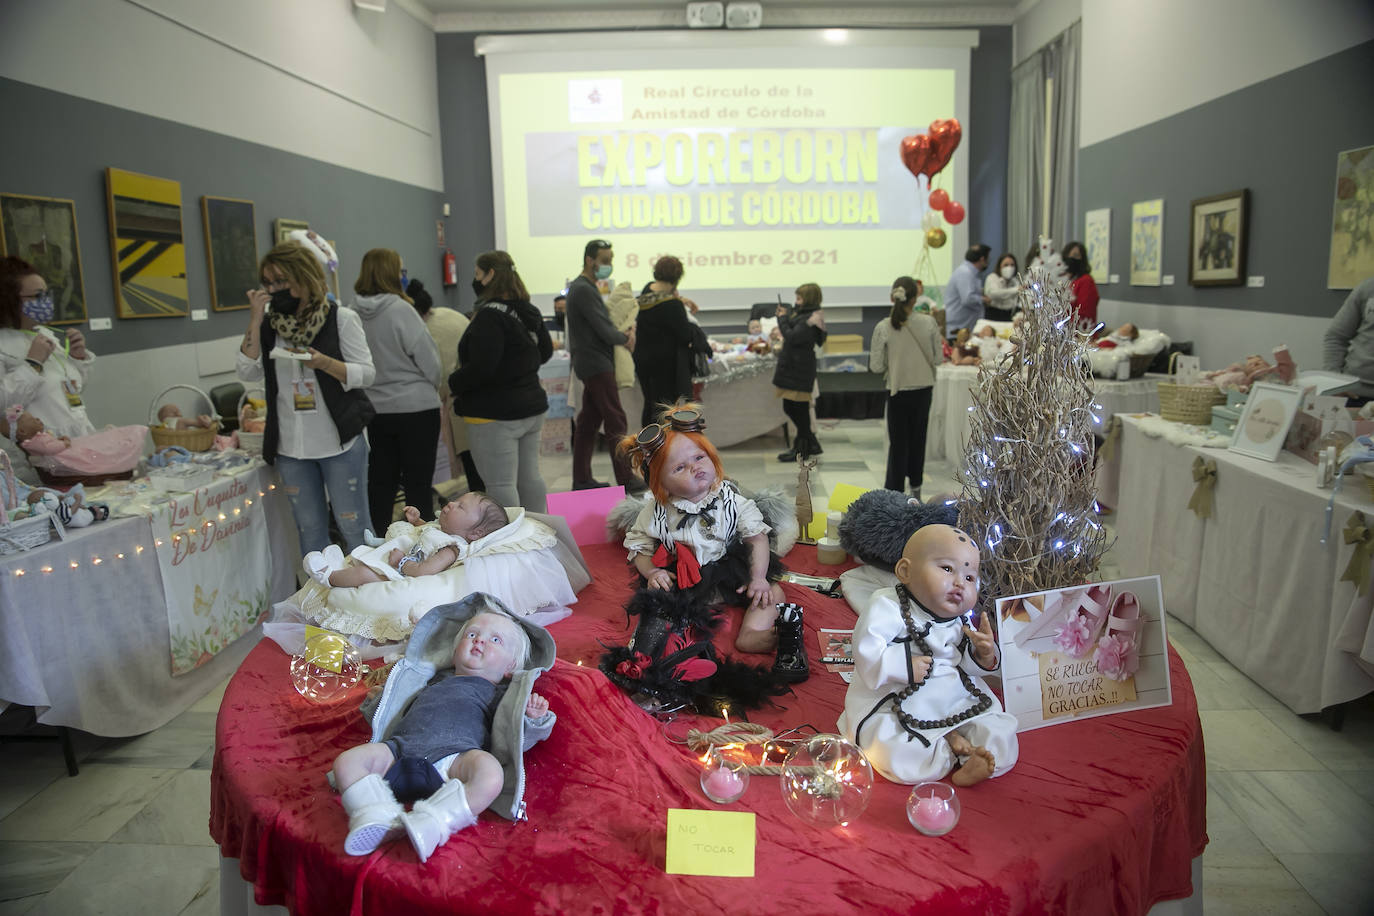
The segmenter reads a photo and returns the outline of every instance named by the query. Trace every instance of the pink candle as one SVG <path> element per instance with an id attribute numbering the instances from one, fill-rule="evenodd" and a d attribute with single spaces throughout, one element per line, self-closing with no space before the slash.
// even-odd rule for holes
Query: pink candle
<path id="1" fill-rule="evenodd" d="M 707 777 L 704 787 L 711 796 L 717 799 L 732 800 L 740 795 L 744 788 L 743 781 L 737 773 L 724 766 L 718 768 Z"/>
<path id="2" fill-rule="evenodd" d="M 923 831 L 933 834 L 941 834 L 950 830 L 954 825 L 956 818 L 955 813 L 944 799 L 933 797 L 923 797 L 918 800 L 915 807 L 914 818 L 916 826 Z"/>

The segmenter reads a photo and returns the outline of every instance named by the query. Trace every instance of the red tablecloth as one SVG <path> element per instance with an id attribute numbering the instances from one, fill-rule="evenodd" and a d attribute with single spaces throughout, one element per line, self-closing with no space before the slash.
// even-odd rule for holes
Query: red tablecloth
<path id="1" fill-rule="evenodd" d="M 904 809 L 909 789 L 877 778 L 867 813 L 847 828 L 816 830 L 789 814 L 773 777 L 755 776 L 743 799 L 726 808 L 757 813 L 756 878 L 683 877 L 664 873 L 666 812 L 669 807 L 713 808 L 699 790 L 697 761 L 683 747 L 668 742 L 659 723 L 636 708 L 594 666 L 602 642 L 623 643 L 631 633 L 621 606 L 629 593 L 622 549 L 608 545 L 585 550 L 596 581 L 583 592 L 571 618 L 551 626 L 560 660 L 536 685 L 560 717 L 554 734 L 526 754 L 528 821 L 514 824 L 488 813 L 421 865 L 404 837 L 363 858 L 342 853 L 347 818 L 324 778 L 336 754 L 370 734 L 356 709 L 362 690 L 328 706 L 305 701 L 291 686 L 286 655 L 270 640 L 256 646 L 229 685 L 219 714 L 211 793 L 211 832 L 226 857 L 236 857 L 260 904 L 285 904 L 296 914 L 504 912 L 536 913 L 743 912 L 906 912 L 926 908 L 938 913 L 1144 913 L 1154 902 L 1191 894 L 1190 865 L 1205 845 L 1205 754 L 1192 686 L 1180 658 L 1170 651 L 1173 706 L 1093 719 L 1022 734 L 1019 762 L 1009 774 L 960 792 L 963 816 L 954 833 L 926 839 L 909 827 Z M 787 584 L 788 598 L 804 603 L 813 673 L 780 707 L 750 717 L 774 728 L 806 723 L 833 732 L 846 685 L 817 664 L 815 627 L 851 627 L 856 617 L 845 602 Z M 799 547 L 786 559 L 793 569 L 815 572 L 814 548 Z M 738 615 L 719 643 L 731 645 Z"/>

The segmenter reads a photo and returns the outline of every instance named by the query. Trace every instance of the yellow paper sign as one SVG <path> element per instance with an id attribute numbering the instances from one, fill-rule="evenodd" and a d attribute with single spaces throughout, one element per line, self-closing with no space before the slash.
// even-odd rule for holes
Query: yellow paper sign
<path id="1" fill-rule="evenodd" d="M 755 873 L 755 855 L 756 833 L 755 815 L 749 812 L 713 811 L 686 809 L 669 809 L 667 815 L 666 873 L 737 877 L 753 877 Z"/>
<path id="2" fill-rule="evenodd" d="M 1100 672 L 1091 657 L 1078 659 L 1056 653 L 1045 653 L 1038 656 L 1042 702 L 1042 716 L 1047 721 L 1058 718 L 1070 717 L 1082 712 L 1136 701 L 1137 697 L 1133 675 L 1122 681 L 1114 681 Z"/>
<path id="3" fill-rule="evenodd" d="M 347 642 L 336 634 L 310 625 L 306 625 L 305 657 L 308 662 L 318 667 L 337 673 L 342 672 Z"/>
<path id="4" fill-rule="evenodd" d="M 827 512 L 837 511 L 843 512 L 847 511 L 851 504 L 870 489 L 844 483 L 838 483 L 830 494 L 825 512 L 816 512 L 808 528 L 807 535 L 815 541 L 827 534 Z"/>

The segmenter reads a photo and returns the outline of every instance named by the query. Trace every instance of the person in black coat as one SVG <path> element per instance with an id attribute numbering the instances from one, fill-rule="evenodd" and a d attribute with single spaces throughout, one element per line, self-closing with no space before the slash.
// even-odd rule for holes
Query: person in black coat
<path id="1" fill-rule="evenodd" d="M 777 396 L 782 399 L 784 412 L 796 427 L 797 432 L 791 449 L 778 455 L 778 461 L 791 462 L 797 458 L 818 455 L 823 451 L 812 430 L 811 421 L 811 393 L 815 383 L 817 368 L 815 347 L 823 344 L 827 336 L 822 309 L 822 291 L 816 283 L 806 283 L 795 290 L 795 307 L 790 311 L 781 304 L 777 307 L 778 329 L 782 342 L 773 381 Z"/>
<path id="2" fill-rule="evenodd" d="M 674 256 L 662 256 L 654 264 L 654 280 L 637 299 L 639 310 L 636 322 L 636 347 L 633 354 L 636 372 L 643 394 L 642 427 L 653 423 L 662 406 L 675 404 L 679 399 L 689 399 L 692 392 L 692 349 L 694 330 L 687 316 L 687 307 L 676 290 L 684 271 L 681 261 Z"/>
<path id="3" fill-rule="evenodd" d="M 469 446 L 488 494 L 506 506 L 520 505 L 530 511 L 545 512 L 547 490 L 539 466 L 540 436 L 549 401 L 538 377 L 539 368 L 552 355 L 552 343 L 540 311 L 533 305 L 508 253 L 490 250 L 476 258 L 474 287 L 480 285 L 478 306 L 458 346 L 458 367 L 448 379 L 456 413 L 466 422 Z"/>

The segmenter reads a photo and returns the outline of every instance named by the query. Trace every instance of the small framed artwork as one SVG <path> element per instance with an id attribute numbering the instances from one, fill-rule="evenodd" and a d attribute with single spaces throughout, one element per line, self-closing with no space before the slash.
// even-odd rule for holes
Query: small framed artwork
<path id="1" fill-rule="evenodd" d="M 1302 399 L 1302 388 L 1259 382 L 1253 385 L 1240 418 L 1232 441 L 1229 447 L 1232 451 L 1273 462 L 1281 451 Z"/>
<path id="2" fill-rule="evenodd" d="M 1131 234 L 1130 286 L 1160 286 L 1162 282 L 1162 241 L 1163 199 L 1133 203 L 1132 209 Z"/>
<path id="3" fill-rule="evenodd" d="M 1248 188 L 1192 200 L 1189 242 L 1189 283 L 1194 286 L 1212 286 L 1243 285 L 1246 279 L 1245 263 L 1248 228 Z"/>
<path id="4" fill-rule="evenodd" d="M 1328 289 L 1352 289 L 1374 274 L 1374 237 L 1371 233 L 1371 219 L 1374 215 L 1374 145 L 1338 153 L 1332 213 L 1328 278 Z"/>
<path id="5" fill-rule="evenodd" d="M 212 306 L 215 311 L 236 310 L 250 307 L 246 291 L 259 287 L 258 259 L 253 202 L 245 200 L 206 196 L 201 198 Z"/>
<path id="6" fill-rule="evenodd" d="M 73 200 L 0 193 L 0 255 L 15 256 L 30 262 L 43 277 L 54 299 L 54 318 L 48 323 L 55 325 L 82 323 L 88 318 L 74 204 Z"/>
<path id="7" fill-rule="evenodd" d="M 1108 283 L 1110 278 L 1110 232 L 1111 208 L 1104 208 L 1085 212 L 1085 220 L 1084 243 L 1087 249 L 1087 257 L 1092 269 L 1091 274 L 1095 282 L 1099 285 Z"/>
<path id="8" fill-rule="evenodd" d="M 126 318 L 184 317 L 190 312 L 182 222 L 180 182 L 107 167 L 106 173 L 112 259 L 118 317 Z"/>
<path id="9" fill-rule="evenodd" d="M 305 230 L 309 228 L 309 223 L 306 221 L 278 218 L 273 221 L 274 234 L 275 240 L 274 244 L 281 244 L 286 241 L 290 232 L 297 230 Z"/>

